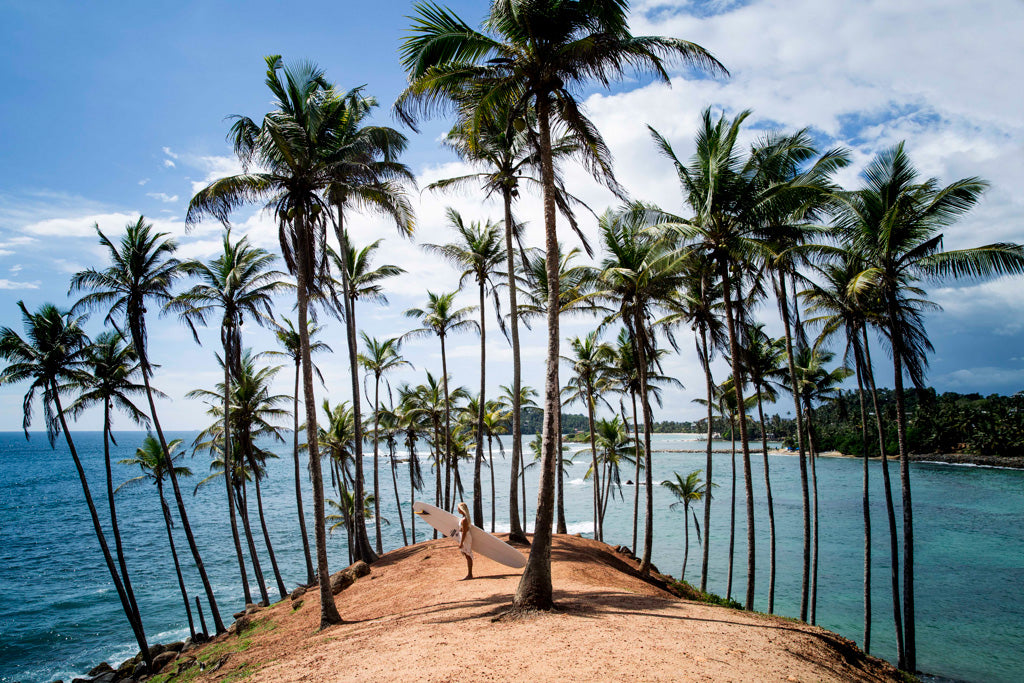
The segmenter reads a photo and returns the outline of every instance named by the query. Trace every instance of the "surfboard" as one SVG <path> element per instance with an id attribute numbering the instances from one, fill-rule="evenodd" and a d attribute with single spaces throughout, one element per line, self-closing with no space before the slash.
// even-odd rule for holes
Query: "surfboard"
<path id="1" fill-rule="evenodd" d="M 474 553 L 479 553 L 498 563 L 514 568 L 521 568 L 526 566 L 526 557 L 516 549 L 475 525 L 471 525 L 472 547 Z M 416 501 L 413 505 L 413 512 L 419 516 L 439 532 L 448 537 L 454 537 L 460 526 L 460 517 L 432 505 Z"/>

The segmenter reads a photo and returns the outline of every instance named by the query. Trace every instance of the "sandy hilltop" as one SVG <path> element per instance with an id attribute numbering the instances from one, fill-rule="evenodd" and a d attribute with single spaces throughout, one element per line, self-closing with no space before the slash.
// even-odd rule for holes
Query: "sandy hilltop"
<path id="1" fill-rule="evenodd" d="M 336 602 L 346 623 L 318 632 L 319 606 L 316 588 L 262 609 L 250 608 L 226 634 L 203 646 L 161 655 L 162 672 L 148 681 L 393 681 L 573 681 L 618 680 L 671 681 L 901 681 L 901 674 L 888 663 L 863 654 L 853 643 L 828 631 L 789 620 L 720 607 L 676 597 L 660 577 L 645 582 L 636 573 L 637 562 L 624 551 L 578 536 L 556 536 L 552 553 L 557 611 L 512 619 L 505 616 L 520 573 L 479 557 L 474 581 L 459 581 L 466 568 L 451 538 L 424 542 L 387 553 L 354 583 L 335 574 Z"/>

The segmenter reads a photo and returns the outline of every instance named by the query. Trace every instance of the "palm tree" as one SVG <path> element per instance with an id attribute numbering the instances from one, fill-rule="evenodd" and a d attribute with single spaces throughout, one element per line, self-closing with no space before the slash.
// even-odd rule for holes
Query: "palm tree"
<path id="1" fill-rule="evenodd" d="M 462 269 L 459 282 L 460 290 L 469 278 L 475 279 L 479 291 L 480 373 L 480 393 L 478 399 L 478 410 L 476 434 L 476 452 L 474 462 L 474 485 L 473 507 L 474 523 L 479 527 L 484 527 L 481 476 L 483 456 L 485 396 L 486 386 L 486 318 L 485 301 L 486 289 L 489 283 L 492 293 L 497 294 L 492 278 L 500 275 L 499 269 L 502 263 L 507 260 L 498 225 L 489 221 L 482 223 L 476 221 L 467 223 L 456 210 L 449 208 L 446 213 L 449 223 L 458 233 L 458 241 L 443 245 L 427 244 L 423 245 L 426 250 L 440 256 L 456 267 Z M 495 299 L 496 309 L 499 302 Z"/>
<path id="2" fill-rule="evenodd" d="M 294 475 L 297 511 L 307 573 L 307 585 L 313 585 L 316 580 L 313 570 L 306 528 L 304 511 L 302 502 L 299 455 L 299 415 L 300 369 L 302 358 L 299 334 L 291 321 L 287 318 L 283 318 L 284 326 L 275 323 L 275 336 L 282 350 L 272 350 L 264 352 L 265 355 L 283 356 L 291 360 L 295 367 L 293 399 L 293 453 Z M 307 335 L 309 339 L 311 354 L 324 351 L 332 352 L 331 347 L 322 341 L 312 340 L 322 328 L 307 320 Z M 315 364 L 313 370 L 323 385 L 323 376 Z"/>
<path id="3" fill-rule="evenodd" d="M 504 410 L 511 411 L 517 403 L 523 411 L 527 408 L 537 408 L 535 399 L 539 394 L 530 386 L 521 386 L 518 395 L 515 394 L 512 387 L 507 385 L 501 385 L 502 393 L 499 402 Z M 518 475 L 520 479 L 520 489 L 522 497 L 521 509 L 523 517 L 521 527 L 527 528 L 527 512 L 525 482 L 525 470 L 526 466 L 525 457 L 520 459 L 520 466 Z M 559 507 L 561 511 L 559 518 L 564 524 L 564 508 L 562 504 L 562 493 L 559 491 Z M 521 441 L 522 432 L 513 434 L 514 440 Z M 563 478 L 559 473 L 559 481 Z"/>
<path id="4" fill-rule="evenodd" d="M 610 382 L 606 369 L 612 359 L 613 351 L 610 345 L 598 341 L 598 331 L 594 331 L 582 338 L 577 337 L 570 340 L 572 355 L 561 359 L 571 366 L 573 373 L 566 387 L 564 399 L 566 403 L 581 402 L 585 404 L 587 411 L 592 460 L 591 469 L 594 481 L 593 510 L 594 538 L 601 541 L 603 536 L 601 524 L 603 505 L 601 479 L 599 472 L 595 430 L 595 413 L 596 403 L 603 391 L 607 389 Z"/>
<path id="5" fill-rule="evenodd" d="M 497 439 L 500 451 L 504 456 L 504 449 L 500 435 L 508 432 L 510 415 L 499 401 L 491 401 L 487 403 L 484 414 L 483 428 L 488 442 L 488 457 L 490 474 L 491 494 L 491 532 L 494 533 L 496 524 L 496 506 L 495 473 L 493 458 L 493 441 Z M 516 471 L 513 467 L 512 476 L 516 477 Z"/>
<path id="6" fill-rule="evenodd" d="M 267 56 L 266 84 L 275 98 L 275 110 L 267 114 L 260 125 L 245 116 L 236 117 L 231 132 L 236 154 L 243 163 L 243 173 L 215 181 L 192 197 L 186 217 L 186 226 L 192 226 L 208 214 L 225 222 L 234 208 L 251 202 L 264 201 L 278 222 L 280 246 L 288 269 L 296 278 L 298 316 L 308 451 L 313 491 L 318 580 L 320 585 L 322 628 L 341 622 L 329 584 L 322 478 L 320 466 L 311 356 L 308 332 L 308 305 L 310 296 L 316 296 L 329 276 L 325 258 L 327 205 L 320 194 L 326 188 L 334 130 L 347 111 L 319 68 L 309 62 L 286 68 L 279 55 Z M 249 171 L 254 165 L 262 170 Z"/>
<path id="7" fill-rule="evenodd" d="M 190 605 L 173 538 L 173 523 L 169 507 L 166 501 L 163 488 L 166 471 L 169 466 L 159 442 L 149 433 L 136 451 L 135 457 L 120 460 L 118 464 L 130 466 L 138 465 L 144 474 L 125 481 L 117 487 L 116 492 L 127 486 L 148 481 L 156 485 L 178 582 L 192 638 L 197 637 Z M 172 458 L 171 463 L 180 459 L 181 455 L 178 451 L 182 443 L 182 439 L 174 439 L 168 445 Z M 192 473 L 189 467 L 174 465 L 178 477 L 191 477 Z"/>
<path id="8" fill-rule="evenodd" d="M 862 174 L 864 185 L 861 189 L 841 195 L 835 223 L 846 241 L 865 262 L 865 269 L 858 278 L 858 289 L 876 288 L 885 308 L 884 327 L 891 345 L 896 398 L 901 488 L 903 504 L 904 625 L 905 670 L 916 671 L 913 511 L 906 434 L 906 415 L 903 392 L 903 375 L 906 370 L 917 386 L 922 381 L 928 343 L 914 346 L 915 336 L 906 334 L 905 296 L 920 280 L 973 279 L 1024 272 L 1024 249 L 1018 244 L 997 243 L 967 249 L 943 250 L 943 231 L 977 203 L 988 185 L 978 177 L 960 179 L 944 187 L 934 178 L 920 181 L 901 143 L 877 156 Z"/>
<path id="9" fill-rule="evenodd" d="M 396 109 L 411 124 L 417 114 L 436 110 L 453 102 L 466 102 L 465 92 L 479 92 L 482 103 L 473 114 L 472 121 L 495 121 L 499 111 L 521 117 L 530 109 L 536 112 L 544 204 L 546 265 L 551 287 L 548 312 L 548 342 L 545 387 L 544 452 L 534 540 L 529 561 L 512 603 L 517 610 L 552 608 L 550 565 L 551 522 L 554 517 L 554 489 L 559 442 L 558 421 L 560 386 L 558 379 L 559 347 L 557 267 L 558 243 L 555 221 L 555 177 L 552 153 L 552 119 L 556 119 L 579 145 L 591 173 L 617 191 L 606 146 L 591 122 L 581 113 L 573 92 L 591 78 L 605 86 L 628 70 L 649 71 L 669 83 L 664 60 L 677 59 L 691 65 L 724 72 L 720 64 L 700 46 L 680 39 L 631 36 L 626 19 L 629 5 L 623 0 L 589 3 L 546 0 L 530 3 L 499 0 L 493 2 L 482 32 L 474 30 L 454 14 L 434 4 L 417 4 L 412 29 L 400 52 L 411 83 L 396 102 Z"/>
<path id="10" fill-rule="evenodd" d="M 148 417 L 132 401 L 133 396 L 144 394 L 145 388 L 134 381 L 133 376 L 140 370 L 137 356 L 131 346 L 126 344 L 118 332 L 103 332 L 86 350 L 84 361 L 86 372 L 80 379 L 81 393 L 66 411 L 75 420 L 87 409 L 98 404 L 103 404 L 103 431 L 107 497 L 116 552 L 126 595 L 137 620 L 141 623 L 141 618 L 127 568 L 115 504 L 110 457 L 110 442 L 114 440 L 111 432 L 112 420 L 111 411 L 116 408 L 127 415 L 138 425 L 148 426 Z"/>
<path id="11" fill-rule="evenodd" d="M 127 224 L 125 233 L 116 245 L 95 225 L 100 244 L 106 248 L 111 264 L 103 270 L 89 269 L 77 273 L 71 278 L 70 292 L 88 291 L 73 309 L 106 309 L 105 320 L 130 339 L 139 360 L 153 424 L 166 455 L 166 443 L 155 406 L 154 394 L 150 382 L 153 372 L 148 353 L 148 340 L 146 320 L 147 300 L 163 306 L 172 301 L 171 287 L 183 273 L 179 262 L 173 255 L 177 245 L 166 233 L 155 232 L 142 216 L 135 222 Z M 178 510 L 194 562 L 203 584 L 217 633 L 225 631 L 216 602 L 187 514 L 173 468 L 168 471 Z M 127 327 L 129 334 L 125 335 L 122 326 Z"/>
<path id="12" fill-rule="evenodd" d="M 332 216 L 341 257 L 347 261 L 340 263 L 343 297 L 343 314 L 345 322 L 356 433 L 355 450 L 355 497 L 363 498 L 364 484 L 362 460 L 362 418 L 358 375 L 355 303 L 360 285 L 354 277 L 360 271 L 352 261 L 346 219 L 350 211 L 362 211 L 383 216 L 391 222 L 402 236 L 411 237 L 415 225 L 413 211 L 406 189 L 416 184 L 413 173 L 397 159 L 406 147 L 407 139 L 403 134 L 389 127 L 366 125 L 366 120 L 378 105 L 375 98 L 363 95 L 361 86 L 339 97 L 339 105 L 342 111 L 331 130 L 330 157 L 327 168 L 328 182 L 326 197 L 335 210 Z M 377 558 L 366 537 L 362 507 L 354 508 L 356 558 L 370 563 Z M 378 532 L 377 552 L 381 551 Z"/>
<path id="13" fill-rule="evenodd" d="M 412 364 L 400 357 L 397 351 L 399 338 L 390 338 L 382 341 L 368 336 L 365 332 L 361 334 L 367 353 L 357 355 L 357 361 L 364 369 L 373 374 L 375 384 L 374 397 L 373 437 L 374 449 L 373 498 L 375 502 L 374 514 L 376 537 L 376 553 L 383 554 L 381 534 L 379 502 L 380 498 L 379 487 L 379 437 L 378 432 L 380 412 L 380 383 L 383 375 L 399 367 Z"/>
<path id="14" fill-rule="evenodd" d="M 427 291 L 428 301 L 424 308 L 412 308 L 405 311 L 406 317 L 419 319 L 422 326 L 405 333 L 401 340 L 436 335 L 440 341 L 442 362 L 442 382 L 444 403 L 445 437 L 444 461 L 446 470 L 446 485 L 444 505 L 447 509 L 451 503 L 448 486 L 448 471 L 454 467 L 455 476 L 458 480 L 458 471 L 457 462 L 453 459 L 451 440 L 451 399 L 448 381 L 447 358 L 445 340 L 451 334 L 474 329 L 476 324 L 468 318 L 475 307 L 455 308 L 454 301 L 457 291 L 444 294 L 437 294 Z M 439 449 L 439 444 L 435 444 L 435 449 Z"/>
<path id="15" fill-rule="evenodd" d="M 153 666 L 141 621 L 132 606 L 111 554 L 95 507 L 81 462 L 67 426 L 60 396 L 82 379 L 85 350 L 88 346 L 88 339 L 80 326 L 82 318 L 60 310 L 51 304 L 43 304 L 36 313 L 29 313 L 23 302 L 19 302 L 26 339 L 7 326 L 0 328 L 0 355 L 8 364 L 0 375 L 0 386 L 26 381 L 32 381 L 23 401 L 23 427 L 28 440 L 33 408 L 37 392 L 41 393 L 47 434 L 51 447 L 55 446 L 56 438 L 62 431 L 73 460 L 100 547 L 123 609 L 148 667 Z"/>
<path id="16" fill-rule="evenodd" d="M 631 438 L 625 424 L 617 415 L 612 420 L 602 419 L 595 424 L 596 441 L 602 452 L 598 463 L 605 482 L 601 496 L 600 523 L 602 530 L 609 500 L 616 492 L 622 500 L 621 468 L 623 464 L 635 464 L 636 452 L 631 443 Z M 590 474 L 596 470 L 591 469 L 584 477 L 590 479 Z"/>
<path id="17" fill-rule="evenodd" d="M 618 308 L 606 318 L 606 322 L 621 320 L 627 330 L 633 349 L 639 374 L 639 393 L 644 424 L 645 478 L 646 487 L 644 548 L 639 571 L 646 574 L 650 569 L 653 546 L 653 487 L 651 437 L 653 419 L 649 371 L 659 358 L 651 328 L 654 310 L 664 306 L 664 302 L 673 299 L 682 282 L 687 258 L 669 246 L 667 242 L 647 229 L 646 215 L 641 212 L 627 211 L 616 213 L 608 211 L 598 220 L 601 240 L 607 254 L 601 262 L 599 276 L 601 283 L 593 298 Z"/>
<path id="18" fill-rule="evenodd" d="M 195 328 L 196 324 L 205 326 L 210 318 L 220 316 L 220 338 L 224 354 L 223 409 L 221 413 L 225 425 L 221 435 L 224 440 L 222 452 L 228 460 L 224 469 L 230 524 L 246 602 L 251 602 L 232 498 L 232 437 L 229 399 L 232 391 L 232 381 L 242 372 L 241 363 L 242 348 L 241 329 L 247 318 L 261 324 L 264 318 L 272 318 L 272 296 L 283 288 L 282 273 L 271 268 L 275 257 L 264 249 L 251 246 L 245 236 L 232 244 L 230 229 L 225 229 L 222 240 L 222 253 L 208 263 L 192 260 L 180 264 L 183 271 L 199 279 L 199 283 L 174 298 L 166 308 L 177 313 L 192 331 L 198 344 L 199 338 Z"/>
<path id="19" fill-rule="evenodd" d="M 511 432 L 521 434 L 521 407 L 518 400 L 521 383 L 521 361 L 516 273 L 513 237 L 519 238 L 522 226 L 514 220 L 512 210 L 513 200 L 518 198 L 520 184 L 539 184 L 540 158 L 531 140 L 531 129 L 508 111 L 494 119 L 473 124 L 473 112 L 480 107 L 478 102 L 472 101 L 459 108 L 463 117 L 448 133 L 446 142 L 462 159 L 487 169 L 482 172 L 437 181 L 426 188 L 434 190 L 449 190 L 481 183 L 487 197 L 497 193 L 502 197 L 507 284 L 509 295 L 509 330 L 506 334 L 512 346 L 513 362 Z M 517 484 L 522 466 L 521 439 L 515 438 L 512 443 L 510 490 L 510 538 L 527 542 L 519 517 Z M 571 205 L 577 202 L 576 198 L 564 191 L 561 180 L 556 178 L 556 203 L 571 225 L 576 227 Z M 576 152 L 576 146 L 566 138 L 552 144 L 552 157 L 557 159 Z M 560 518 L 564 528 L 564 513 Z"/>
<path id="20" fill-rule="evenodd" d="M 697 504 L 707 495 L 711 495 L 707 485 L 700 480 L 701 470 L 694 470 L 684 479 L 678 473 L 674 473 L 676 481 L 668 480 L 661 481 L 661 485 L 669 490 L 678 500 L 669 507 L 675 508 L 682 503 L 684 512 L 684 557 L 679 581 L 685 581 L 685 573 L 688 557 L 689 542 L 688 537 L 689 524 L 688 519 L 689 508 L 691 503 Z M 700 532 L 695 513 L 693 519 L 699 537 Z"/>
<path id="21" fill-rule="evenodd" d="M 415 448 L 416 443 L 420 436 L 429 434 L 429 429 L 426 423 L 428 412 L 419 402 L 420 394 L 406 383 L 398 387 L 399 402 L 394 411 L 396 422 L 396 428 L 404 434 L 409 460 L 410 506 L 415 500 L 415 491 L 423 489 L 423 481 L 422 472 Z M 410 514 L 412 543 L 416 544 L 415 523 L 416 514 Z"/>

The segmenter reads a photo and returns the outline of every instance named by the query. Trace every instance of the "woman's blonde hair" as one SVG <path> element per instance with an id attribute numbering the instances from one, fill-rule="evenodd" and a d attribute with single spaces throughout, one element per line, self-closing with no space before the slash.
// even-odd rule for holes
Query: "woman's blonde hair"
<path id="1" fill-rule="evenodd" d="M 470 513 L 468 506 L 465 502 L 460 502 L 457 507 L 458 511 L 463 514 L 468 518 Z"/>

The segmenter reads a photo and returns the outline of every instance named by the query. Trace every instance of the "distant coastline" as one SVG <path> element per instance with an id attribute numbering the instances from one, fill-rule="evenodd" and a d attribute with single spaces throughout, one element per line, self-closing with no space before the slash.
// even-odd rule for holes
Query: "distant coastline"
<path id="1" fill-rule="evenodd" d="M 937 464 L 942 464 L 988 468 L 1013 469 L 1024 470 L 1024 457 L 1014 456 L 998 456 L 960 453 L 942 454 L 944 453 L 919 454 L 911 453 L 908 458 L 913 462 Z M 818 457 L 830 457 L 860 459 L 860 455 L 846 454 L 835 450 L 818 453 Z M 768 454 L 777 455 L 796 455 L 796 451 L 788 449 L 771 449 Z M 898 456 L 890 454 L 889 459 L 893 461 L 898 461 Z M 880 456 L 869 456 L 869 460 L 881 460 Z"/>

